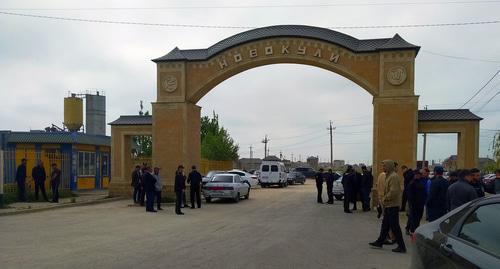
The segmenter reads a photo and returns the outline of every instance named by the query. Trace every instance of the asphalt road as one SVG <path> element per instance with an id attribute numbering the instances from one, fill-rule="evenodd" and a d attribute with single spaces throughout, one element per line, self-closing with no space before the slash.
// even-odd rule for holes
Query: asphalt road
<path id="1" fill-rule="evenodd" d="M 0 268 L 7 268 L 260 268 L 371 268 L 409 268 L 410 254 L 398 254 L 390 252 L 391 246 L 381 250 L 369 248 L 367 243 L 377 239 L 380 223 L 372 212 L 349 214 L 343 213 L 341 200 L 332 205 L 315 203 L 315 188 L 311 180 L 304 185 L 290 186 L 284 189 L 275 188 L 253 189 L 248 200 L 242 200 L 238 204 L 227 202 L 203 203 L 202 208 L 193 210 L 186 208 L 184 216 L 175 216 L 171 206 L 166 207 L 164 211 L 154 214 L 145 212 L 143 208 L 131 206 L 128 200 L 88 206 L 60 209 L 30 214 L 0 217 Z M 411 252 L 412 246 L 408 241 L 407 247 Z"/>

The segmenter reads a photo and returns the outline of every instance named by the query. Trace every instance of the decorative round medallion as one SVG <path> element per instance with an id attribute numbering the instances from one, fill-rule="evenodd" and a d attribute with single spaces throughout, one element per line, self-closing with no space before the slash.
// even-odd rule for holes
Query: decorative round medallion
<path id="1" fill-rule="evenodd" d="M 387 73 L 387 79 L 390 84 L 395 86 L 403 84 L 406 80 L 407 76 L 405 67 L 401 66 L 394 66 L 389 69 Z"/>
<path id="2" fill-rule="evenodd" d="M 177 88 L 178 86 L 178 82 L 176 77 L 171 75 L 169 75 L 165 77 L 162 82 L 162 86 L 165 91 L 170 93 L 174 92 Z"/>

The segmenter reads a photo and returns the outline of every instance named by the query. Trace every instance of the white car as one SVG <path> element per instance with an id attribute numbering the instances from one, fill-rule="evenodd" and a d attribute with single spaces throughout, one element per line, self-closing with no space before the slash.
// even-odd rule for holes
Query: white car
<path id="1" fill-rule="evenodd" d="M 213 170 L 214 171 L 209 171 L 206 176 L 205 175 L 202 179 L 202 184 L 203 186 L 211 180 L 216 174 L 220 174 L 225 173 L 225 171 L 221 171 Z"/>
<path id="2" fill-rule="evenodd" d="M 207 203 L 211 202 L 213 198 L 232 199 L 236 202 L 239 202 L 240 198 L 243 197 L 246 199 L 249 199 L 250 188 L 248 182 L 242 179 L 239 175 L 235 174 L 224 173 L 215 175 L 203 188 L 203 194 L 205 198 Z"/>
<path id="3" fill-rule="evenodd" d="M 232 174 L 236 174 L 242 177 L 242 180 L 247 181 L 251 188 L 256 188 L 259 183 L 258 178 L 257 176 L 241 170 L 235 169 L 229 171 L 226 173 Z"/>
<path id="4" fill-rule="evenodd" d="M 342 200 L 344 196 L 344 191 L 342 183 L 342 176 L 339 176 L 341 177 L 336 180 L 335 180 L 333 184 L 333 188 L 332 191 L 335 198 L 335 199 L 340 200 Z"/>

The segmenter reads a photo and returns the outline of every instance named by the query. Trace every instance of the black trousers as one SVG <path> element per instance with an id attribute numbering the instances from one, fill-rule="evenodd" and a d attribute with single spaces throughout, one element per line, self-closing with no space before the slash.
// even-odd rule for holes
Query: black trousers
<path id="1" fill-rule="evenodd" d="M 155 193 L 156 195 L 157 209 L 160 209 L 161 207 L 161 191 L 156 191 Z"/>
<path id="2" fill-rule="evenodd" d="M 198 208 L 201 208 L 201 197 L 200 186 L 191 186 L 190 191 L 190 195 L 191 207 L 194 208 L 195 206 L 195 201 L 196 203 Z"/>
<path id="3" fill-rule="evenodd" d="M 140 202 L 140 198 L 141 190 L 139 186 L 135 187 L 134 188 L 133 195 L 133 199 L 134 203 L 138 203 Z"/>
<path id="4" fill-rule="evenodd" d="M 175 207 L 175 213 L 181 213 L 181 207 L 183 196 L 183 191 L 181 190 L 176 190 L 175 192 L 176 196 Z"/>
<path id="5" fill-rule="evenodd" d="M 360 192 L 360 189 L 358 188 L 354 188 L 350 194 L 351 202 L 354 204 L 353 209 L 353 210 L 357 210 L 357 204 L 358 196 Z"/>
<path id="6" fill-rule="evenodd" d="M 406 190 L 404 190 L 402 194 L 402 200 L 401 209 L 399 210 L 404 211 L 406 210 L 406 206 L 408 198 L 406 192 Z"/>
<path id="7" fill-rule="evenodd" d="M 375 241 L 380 244 L 383 244 L 389 233 L 390 229 L 396 237 L 396 241 L 399 247 L 403 249 L 406 249 L 401 230 L 399 222 L 399 206 L 395 207 L 389 207 L 384 209 L 383 219 L 379 238 Z"/>
<path id="8" fill-rule="evenodd" d="M 51 183 L 52 197 L 52 201 L 54 202 L 58 202 L 59 200 L 59 186 L 60 182 L 56 181 L 52 181 Z"/>
<path id="9" fill-rule="evenodd" d="M 327 182 L 327 189 L 328 203 L 332 203 L 334 202 L 333 195 L 333 182 L 332 184 L 328 184 Z"/>
<path id="10" fill-rule="evenodd" d="M 344 190 L 344 198 L 343 202 L 344 208 L 344 212 L 350 211 L 350 203 L 352 198 L 351 197 L 351 191 L 349 190 Z"/>
<path id="11" fill-rule="evenodd" d="M 322 193 L 323 185 L 321 184 L 316 184 L 317 192 L 317 202 L 319 203 L 323 203 L 322 197 Z"/>
<path id="12" fill-rule="evenodd" d="M 413 205 L 409 202 L 409 212 L 407 228 L 411 233 L 414 233 L 415 231 L 419 226 L 423 215 L 424 207 L 423 205 Z"/>
<path id="13" fill-rule="evenodd" d="M 370 195 L 371 189 L 366 188 L 362 188 L 361 190 L 362 200 L 362 204 L 363 210 L 370 210 Z"/>
<path id="14" fill-rule="evenodd" d="M 39 197 L 39 193 L 40 191 L 42 195 L 44 200 L 46 201 L 48 200 L 47 198 L 45 186 L 45 180 L 41 180 L 37 179 L 39 180 L 35 180 L 35 198 L 37 201 Z"/>
<path id="15" fill-rule="evenodd" d="M 140 187 L 139 201 L 141 206 L 144 206 L 145 198 L 146 193 L 144 187 Z"/>
<path id="16" fill-rule="evenodd" d="M 153 211 L 154 209 L 155 191 L 146 191 L 146 211 Z"/>
<path id="17" fill-rule="evenodd" d="M 17 195 L 18 201 L 27 201 L 26 197 L 25 180 L 20 180 L 18 181 L 17 182 Z"/>

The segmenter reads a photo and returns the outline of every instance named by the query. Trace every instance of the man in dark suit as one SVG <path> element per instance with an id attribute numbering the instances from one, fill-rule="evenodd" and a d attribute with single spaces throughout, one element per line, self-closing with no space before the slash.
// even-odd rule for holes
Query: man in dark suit
<path id="1" fill-rule="evenodd" d="M 333 194 L 333 184 L 334 182 L 337 178 L 337 174 L 333 173 L 332 169 L 329 169 L 327 173 L 325 174 L 325 178 L 327 189 L 327 193 L 328 199 L 327 203 L 329 204 L 333 204 L 334 203 Z"/>
<path id="2" fill-rule="evenodd" d="M 45 188 L 46 172 L 44 168 L 43 163 L 40 159 L 37 164 L 32 170 L 32 177 L 35 183 L 35 199 L 38 200 L 39 196 L 39 191 L 41 191 L 44 200 L 48 202 L 48 198 L 47 197 Z"/>
<path id="3" fill-rule="evenodd" d="M 149 212 L 157 212 L 154 208 L 155 195 L 156 187 L 155 189 L 156 180 L 154 176 L 152 174 L 151 167 L 147 166 L 144 172 L 143 177 L 144 189 L 146 196 L 146 211 Z"/>
<path id="4" fill-rule="evenodd" d="M 18 195 L 17 194 L 18 201 L 25 202 L 27 201 L 26 196 L 26 190 L 25 186 L 26 182 L 26 166 L 27 160 L 23 158 L 21 161 L 21 164 L 17 167 L 16 176 L 17 187 Z"/>
<path id="5" fill-rule="evenodd" d="M 435 176 L 431 180 L 430 189 L 426 204 L 429 221 L 433 221 L 439 218 L 445 214 L 447 210 L 447 196 L 448 182 L 443 176 L 443 168 L 440 166 L 435 166 L 434 171 Z"/>
<path id="6" fill-rule="evenodd" d="M 140 202 L 141 186 L 141 176 L 140 167 L 141 166 L 137 165 L 132 173 L 131 178 L 132 178 L 131 185 L 133 188 L 134 189 L 133 194 L 133 198 L 134 204 L 136 204 Z"/>
<path id="7" fill-rule="evenodd" d="M 188 176 L 187 183 L 190 184 L 190 193 L 191 209 L 195 209 L 195 199 L 198 208 L 201 208 L 201 196 L 200 189 L 202 181 L 202 177 L 200 173 L 196 170 L 196 166 L 192 165 L 192 171 L 190 172 Z"/>
<path id="8" fill-rule="evenodd" d="M 50 183 L 53 197 L 52 198 L 52 202 L 54 203 L 58 203 L 59 199 L 59 187 L 61 179 L 61 170 L 58 169 L 56 163 L 53 163 L 52 166 L 51 180 Z"/>
<path id="9" fill-rule="evenodd" d="M 181 206 L 183 198 L 183 192 L 185 188 L 185 177 L 183 173 L 184 166 L 180 165 L 179 165 L 175 175 L 174 187 L 175 195 L 176 193 L 175 213 L 178 215 L 183 215 L 185 214 L 181 212 Z"/>
<path id="10" fill-rule="evenodd" d="M 371 172 L 371 170 L 370 172 L 364 164 L 361 168 L 362 168 L 363 175 L 362 173 L 361 189 L 362 205 L 363 211 L 370 211 L 371 207 L 370 206 L 370 196 L 371 190 L 373 186 L 373 176 Z"/>
<path id="11" fill-rule="evenodd" d="M 323 168 L 320 168 L 318 173 L 316 174 L 315 178 L 316 182 L 317 194 L 317 203 L 323 203 L 322 197 L 323 181 L 324 181 L 323 176 Z"/>
<path id="12" fill-rule="evenodd" d="M 354 189 L 353 187 L 355 183 L 356 179 L 355 171 L 354 170 L 352 166 L 348 165 L 346 171 L 343 175 L 342 179 L 342 183 L 344 191 L 344 212 L 347 213 L 352 213 L 352 212 L 349 207 L 350 207 L 350 202 L 354 199 L 352 198 Z"/>
<path id="13" fill-rule="evenodd" d="M 414 178 L 414 174 L 413 170 L 408 168 L 406 165 L 402 165 L 401 168 L 403 172 L 403 176 L 404 180 L 403 184 L 404 188 L 403 191 L 402 202 L 401 206 L 400 211 L 404 211 L 406 210 L 406 206 L 408 199 L 408 194 L 406 190 L 407 190 L 409 184 Z"/>

